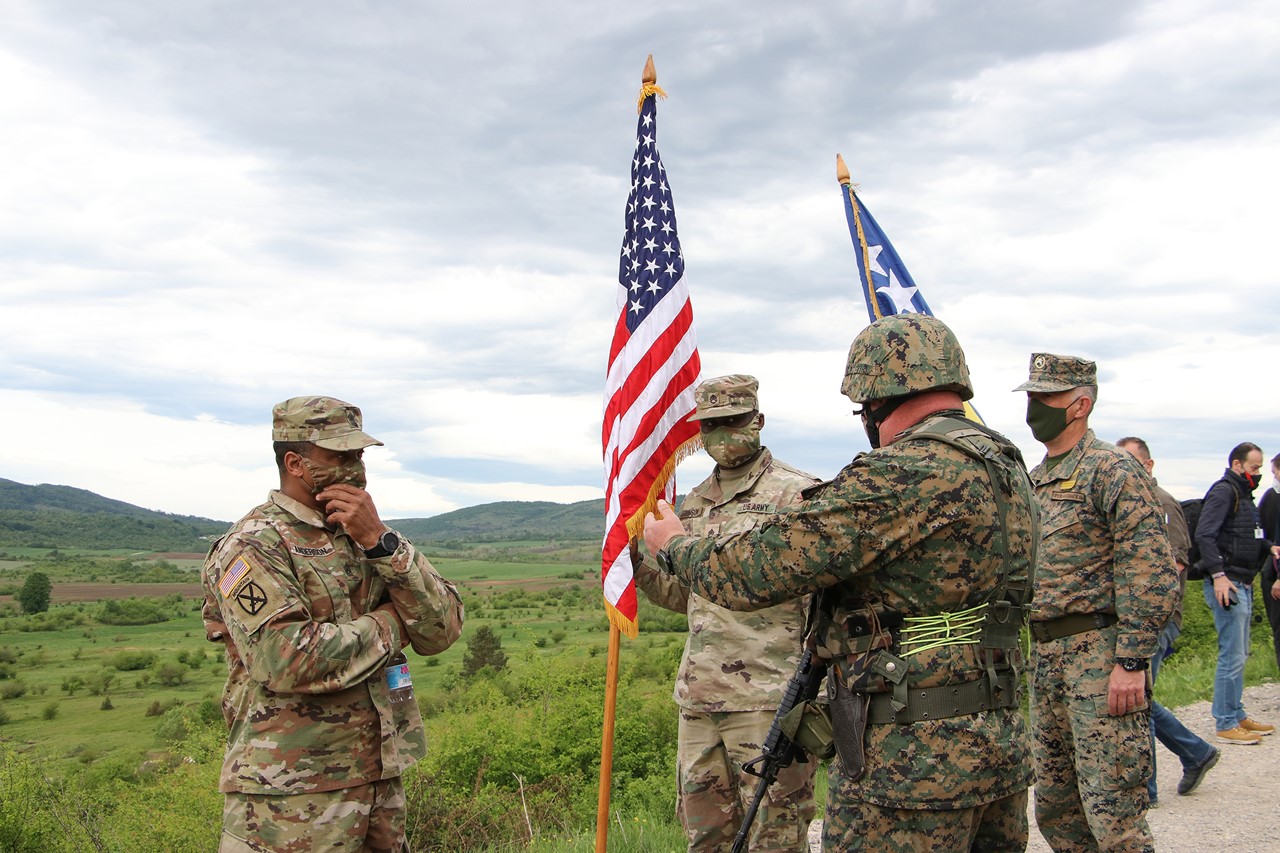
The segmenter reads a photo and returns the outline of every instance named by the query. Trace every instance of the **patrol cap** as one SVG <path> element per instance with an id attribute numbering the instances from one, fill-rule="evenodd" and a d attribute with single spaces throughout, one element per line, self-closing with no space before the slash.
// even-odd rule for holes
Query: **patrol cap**
<path id="1" fill-rule="evenodd" d="M 278 403 L 273 409 L 273 441 L 306 441 L 326 449 L 338 451 L 356 450 L 384 443 L 361 431 L 362 417 L 360 408 L 335 398 L 319 396 L 300 396 Z"/>
<path id="2" fill-rule="evenodd" d="M 1030 360 L 1029 379 L 1014 389 L 1014 391 L 1043 392 L 1059 392 L 1083 386 L 1097 386 L 1096 362 L 1073 356 L 1048 353 L 1033 353 Z"/>
<path id="3" fill-rule="evenodd" d="M 758 380 L 750 375 L 735 374 L 710 379 L 699 384 L 695 390 L 695 413 L 689 417 L 688 421 L 734 416 L 758 410 Z"/>

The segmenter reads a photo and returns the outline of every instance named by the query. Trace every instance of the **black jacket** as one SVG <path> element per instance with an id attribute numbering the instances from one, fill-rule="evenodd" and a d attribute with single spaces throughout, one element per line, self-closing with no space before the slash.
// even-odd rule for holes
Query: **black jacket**
<path id="1" fill-rule="evenodd" d="M 1270 543 L 1265 539 L 1257 538 L 1256 533 L 1261 524 L 1252 496 L 1255 486 L 1250 486 L 1243 476 L 1227 468 L 1221 479 L 1212 485 L 1205 497 L 1194 537 L 1201 556 L 1199 565 L 1206 578 L 1219 571 L 1225 571 L 1230 580 L 1249 583 L 1261 567 Z"/>

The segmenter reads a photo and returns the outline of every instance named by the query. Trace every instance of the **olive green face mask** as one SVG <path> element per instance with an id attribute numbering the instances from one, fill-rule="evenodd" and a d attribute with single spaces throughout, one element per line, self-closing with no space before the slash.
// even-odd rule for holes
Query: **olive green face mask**
<path id="1" fill-rule="evenodd" d="M 1028 398 L 1026 421 L 1036 439 L 1042 443 L 1046 443 L 1058 437 L 1067 427 L 1067 411 L 1070 407 L 1059 408 L 1051 406 L 1035 398 Z"/>
<path id="2" fill-rule="evenodd" d="M 343 462 L 336 465 L 320 465 L 303 456 L 302 462 L 312 480 L 312 495 L 320 493 L 330 486 L 337 484 L 346 484 L 362 490 L 367 486 L 366 470 L 363 461 L 358 459 Z"/>
<path id="3" fill-rule="evenodd" d="M 703 434 L 702 443 L 707 452 L 722 468 L 734 468 L 750 460 L 761 447 L 759 418 L 753 418 L 749 424 L 743 427 L 720 427 Z"/>

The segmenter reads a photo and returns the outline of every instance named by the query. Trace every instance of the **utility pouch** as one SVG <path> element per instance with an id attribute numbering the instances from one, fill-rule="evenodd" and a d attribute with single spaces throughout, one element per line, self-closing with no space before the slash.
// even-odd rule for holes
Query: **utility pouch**
<path id="1" fill-rule="evenodd" d="M 839 677 L 832 677 L 827 680 L 832 732 L 835 749 L 843 775 L 851 781 L 858 781 L 865 772 L 865 733 L 870 695 L 853 693 Z"/>
<path id="2" fill-rule="evenodd" d="M 1025 608 L 1008 601 L 997 601 L 989 604 L 983 624 L 980 641 L 982 647 L 996 649 L 1011 649 L 1019 646 L 1020 632 L 1025 616 Z"/>
<path id="3" fill-rule="evenodd" d="M 807 701 L 794 706 L 782 719 L 779 724 L 783 734 L 804 751 L 820 760 L 828 760 L 836 754 L 832 723 L 827 706 L 823 703 Z M 805 760 L 802 753 L 799 760 Z"/>

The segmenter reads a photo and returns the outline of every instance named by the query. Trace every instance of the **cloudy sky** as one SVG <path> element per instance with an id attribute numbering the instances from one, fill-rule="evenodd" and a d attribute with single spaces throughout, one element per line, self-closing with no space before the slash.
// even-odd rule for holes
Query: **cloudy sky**
<path id="1" fill-rule="evenodd" d="M 867 321 L 833 164 L 839 151 L 936 314 L 953 326 L 966 348 L 983 417 L 1018 442 L 1031 463 L 1043 455 L 1023 422 L 1026 396 L 1014 393 L 1033 350 L 1079 354 L 1099 361 L 1102 391 L 1094 426 L 1104 439 L 1137 432 L 1152 443 L 1161 482 L 1181 498 L 1201 494 L 1240 439 L 1280 452 L 1280 421 L 1272 377 L 1280 362 L 1280 297 L 1274 260 L 1280 187 L 1280 9 L 1270 0 L 860 2 L 485 3 L 0 0 L 0 409 L 5 413 L 0 478 L 71 485 L 154 509 L 234 520 L 272 486 L 270 406 L 294 394 L 331 393 L 363 407 L 368 430 L 388 444 L 368 453 L 372 492 L 385 518 L 424 516 L 494 500 L 579 500 L 601 496 L 600 414 L 642 66 L 651 52 L 669 99 L 659 104 L 659 142 L 674 194 L 705 375 L 747 371 L 761 377 L 766 441 L 782 459 L 829 477 L 867 444 L 839 388 L 847 344 Z M 704 455 L 680 467 L 682 491 L 710 470 Z"/>

